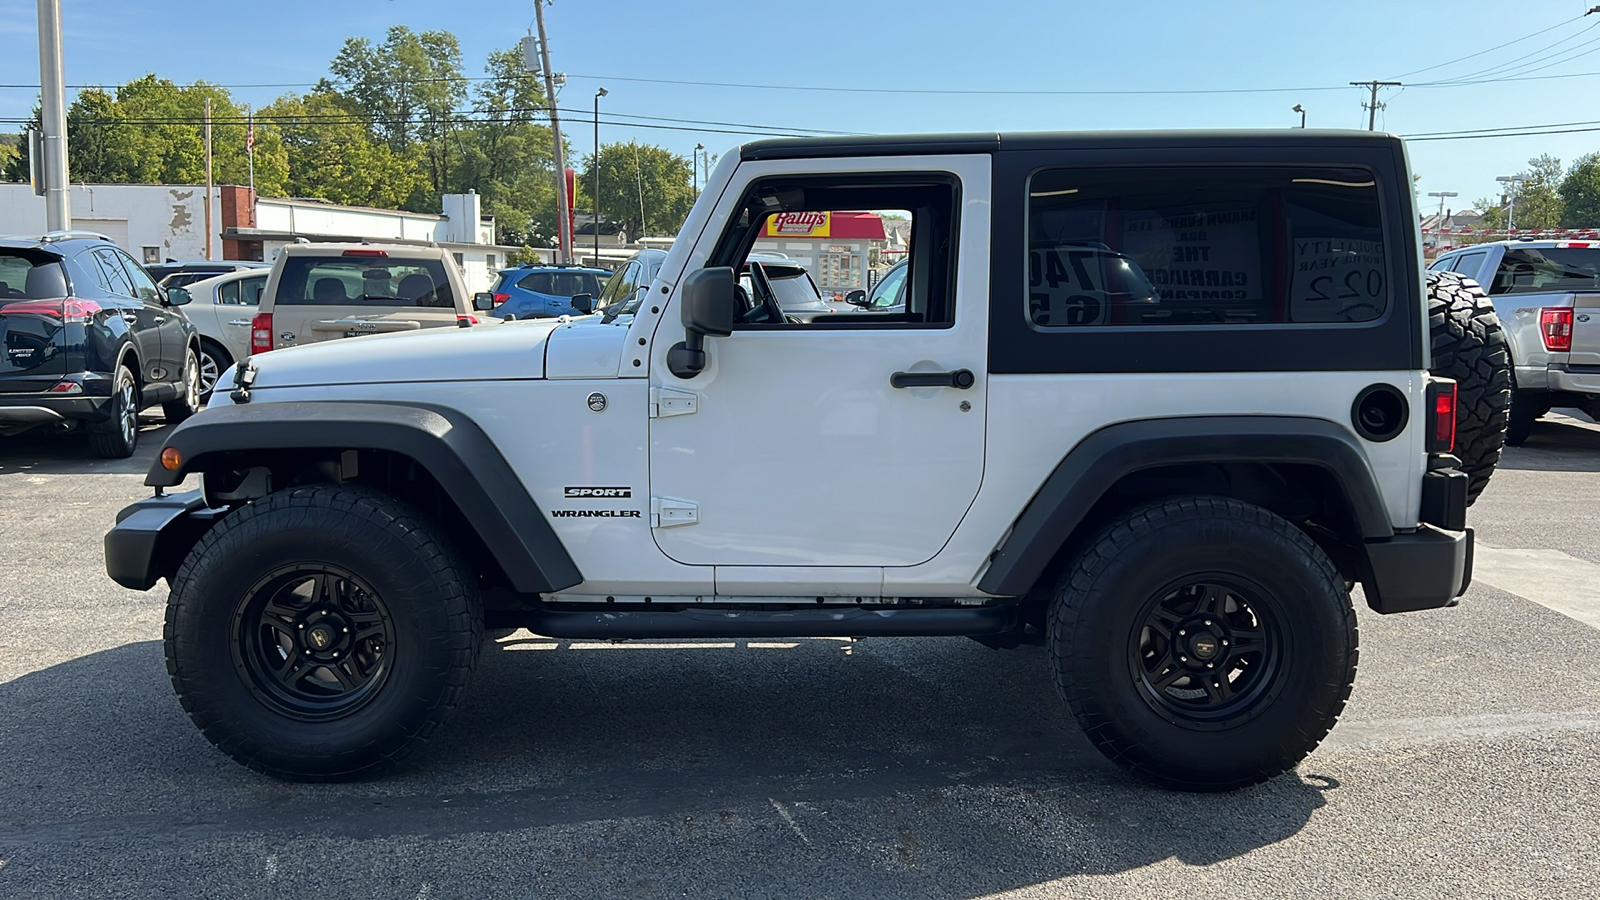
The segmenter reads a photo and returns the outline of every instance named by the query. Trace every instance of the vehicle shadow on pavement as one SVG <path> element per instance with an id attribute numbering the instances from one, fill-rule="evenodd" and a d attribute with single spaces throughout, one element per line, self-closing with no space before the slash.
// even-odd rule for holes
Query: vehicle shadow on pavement
<path id="1" fill-rule="evenodd" d="M 161 447 L 164 437 L 170 430 L 158 412 L 141 415 L 138 448 L 131 457 L 124 459 L 105 459 L 98 457 L 90 446 L 87 436 L 77 432 L 61 434 L 38 428 L 19 435 L 0 437 L 0 474 L 20 472 L 39 474 L 143 474 L 147 473 Z"/>
<path id="2" fill-rule="evenodd" d="M 160 886 L 186 863 L 215 859 L 236 846 L 334 840 L 403 842 L 410 855 L 364 857 L 363 869 L 428 867 L 499 873 L 500 885 L 475 881 L 474 891 L 528 890 L 527 873 L 503 864 L 513 852 L 538 860 L 541 896 L 610 896 L 637 892 L 643 878 L 651 895 L 969 897 L 1081 875 L 1121 872 L 1174 858 L 1192 866 L 1222 861 L 1292 837 L 1305 826 L 1337 782 L 1310 773 L 1227 794 L 1191 795 L 1162 791 L 1131 781 L 1094 750 L 1060 709 L 1038 649 L 998 653 L 959 639 L 681 642 L 657 647 L 556 641 L 518 633 L 486 650 L 463 706 L 422 755 L 386 779 L 343 785 L 286 784 L 249 772 L 212 748 L 188 722 L 168 686 L 159 641 L 134 643 L 82 657 L 0 685 L 8 725 L 0 733 L 0 796 L 6 797 L 0 839 L 0 892 L 96 865 L 80 848 L 108 843 L 158 852 L 162 870 L 118 875 L 134 894 Z M 270 867 L 287 885 L 321 878 L 313 853 L 302 863 L 284 849 Z M 651 854 L 632 869 L 599 862 L 642 852 Z"/>
<path id="3" fill-rule="evenodd" d="M 1600 428 L 1572 418 L 1562 417 L 1546 417 L 1535 422 L 1529 437 L 1520 447 L 1506 447 L 1499 464 L 1501 468 L 1517 470 L 1582 472 L 1600 472 Z"/>

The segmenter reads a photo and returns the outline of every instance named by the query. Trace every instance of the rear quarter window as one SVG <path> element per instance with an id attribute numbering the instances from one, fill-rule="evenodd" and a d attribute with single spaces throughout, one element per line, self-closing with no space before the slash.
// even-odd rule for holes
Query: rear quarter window
<path id="1" fill-rule="evenodd" d="M 1489 290 L 1492 295 L 1507 294 L 1584 291 L 1600 291 L 1600 247 L 1533 248 L 1517 247 L 1508 249 L 1498 266 Z"/>
<path id="2" fill-rule="evenodd" d="M 358 257 L 292 256 L 284 260 L 273 301 L 277 305 L 322 305 L 437 308 L 454 308 L 455 300 L 442 260 L 437 258 L 418 259 Z"/>
<path id="3" fill-rule="evenodd" d="M 59 262 L 52 259 L 42 258 L 30 259 L 21 255 L 0 252 L 0 306 L 15 300 L 57 299 L 67 296 L 65 275 Z"/>
<path id="4" fill-rule="evenodd" d="M 1360 170 L 1238 169 L 1041 170 L 1031 178 L 1028 189 L 1026 314 L 1034 328 L 1047 330 L 1104 327 L 1200 327 L 1370 322 L 1383 316 L 1390 302 L 1379 196 L 1372 175 Z"/>

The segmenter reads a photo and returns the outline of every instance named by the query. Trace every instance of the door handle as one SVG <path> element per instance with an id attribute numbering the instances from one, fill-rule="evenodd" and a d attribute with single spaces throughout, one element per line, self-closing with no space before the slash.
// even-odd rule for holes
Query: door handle
<path id="1" fill-rule="evenodd" d="M 247 326 L 251 324 L 250 320 L 240 319 L 228 320 L 230 321 L 226 324 L 238 326 Z"/>
<path id="2" fill-rule="evenodd" d="M 163 316 L 156 316 L 153 320 L 155 324 L 163 324 L 167 319 Z"/>
<path id="3" fill-rule="evenodd" d="M 894 372 L 889 382 L 893 388 L 900 389 L 919 387 L 948 387 L 965 390 L 971 388 L 975 383 L 975 376 L 970 370 L 961 369 L 950 372 L 922 373 Z"/>
<path id="4" fill-rule="evenodd" d="M 132 323 L 136 323 L 138 318 L 136 314 L 130 313 L 123 313 L 122 316 L 125 322 Z"/>

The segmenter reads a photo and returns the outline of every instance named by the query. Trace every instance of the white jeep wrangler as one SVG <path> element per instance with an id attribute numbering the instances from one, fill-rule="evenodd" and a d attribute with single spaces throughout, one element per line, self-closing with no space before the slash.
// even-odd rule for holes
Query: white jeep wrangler
<path id="1" fill-rule="evenodd" d="M 1353 585 L 1380 614 L 1451 606 L 1471 578 L 1466 475 L 1453 455 L 1456 383 L 1429 376 L 1430 339 L 1408 163 L 1398 138 L 1364 133 L 1278 132 L 979 135 L 762 141 L 725 156 L 635 314 L 339 341 L 252 357 L 218 382 L 216 407 L 175 428 L 147 480 L 157 494 L 126 509 L 105 541 L 109 575 L 136 590 L 168 578 L 167 667 L 184 707 L 210 741 L 245 765 L 285 779 L 336 780 L 388 770 L 435 732 L 470 680 L 485 630 L 518 627 L 560 638 L 969 636 L 997 648 L 1043 643 L 1061 696 L 1100 750 L 1138 775 L 1167 786 L 1214 791 L 1258 782 L 1290 769 L 1329 732 L 1349 695 L 1358 657 Z M 786 317 L 757 258 L 747 292 L 735 279 L 771 215 L 836 210 L 897 211 L 913 220 L 903 313 Z M 199 490 L 164 493 L 198 472 Z"/>

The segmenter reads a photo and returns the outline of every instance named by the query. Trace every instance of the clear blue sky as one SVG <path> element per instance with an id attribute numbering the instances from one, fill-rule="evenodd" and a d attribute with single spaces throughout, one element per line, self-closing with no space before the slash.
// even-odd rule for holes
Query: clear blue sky
<path id="1" fill-rule="evenodd" d="M 1291 106 L 1303 103 L 1313 127 L 1365 127 L 1364 90 L 1342 86 L 1353 80 L 1436 81 L 1472 75 L 1596 73 L 1583 77 L 1385 90 L 1379 128 L 1401 134 L 1600 120 L 1600 26 L 1600 13 L 1488 54 L 1479 51 L 1582 15 L 1594 3 L 1553 0 L 1522 4 L 1461 0 L 1443 4 L 1365 0 L 1332 3 L 1236 2 L 934 2 L 813 0 L 786 4 L 679 0 L 672 2 L 558 0 L 546 11 L 555 69 L 570 74 L 560 105 L 588 110 L 597 86 L 608 87 L 601 118 L 626 114 L 856 132 L 1291 126 L 1299 121 Z M 202 79 L 227 85 L 314 83 L 347 36 L 379 38 L 390 24 L 453 31 L 460 38 L 470 76 L 478 74 L 487 51 L 511 46 L 532 25 L 532 2 L 408 0 L 282 0 L 261 4 L 164 0 L 160 5 L 107 0 L 64 0 L 66 82 L 113 85 L 153 72 L 181 83 Z M 1457 190 L 1454 207 L 1499 191 L 1493 176 L 1521 171 L 1529 157 L 1546 151 L 1566 162 L 1600 147 L 1599 132 L 1411 144 L 1413 166 L 1425 191 Z M 0 84 L 38 84 L 34 0 L 0 0 Z M 1295 88 L 1275 93 L 1101 95 L 854 93 L 657 84 L 623 78 L 815 87 L 971 91 L 1109 91 Z M 698 141 L 720 154 L 747 136 L 602 125 L 602 142 L 639 138 L 688 154 Z M 0 117 L 26 116 L 35 101 L 33 90 L 0 89 Z M 239 100 L 261 106 L 289 88 L 234 88 Z M 592 127 L 574 121 L 569 140 L 581 153 L 590 151 Z M 1469 54 L 1479 54 L 1456 64 L 1410 73 Z"/>

